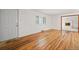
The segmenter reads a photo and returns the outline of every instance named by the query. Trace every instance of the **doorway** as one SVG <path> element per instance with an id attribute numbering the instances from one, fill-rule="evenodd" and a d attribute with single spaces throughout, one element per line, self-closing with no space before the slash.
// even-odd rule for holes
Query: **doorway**
<path id="1" fill-rule="evenodd" d="M 72 31 L 79 32 L 79 16 L 77 15 L 70 15 L 68 16 L 62 16 L 61 19 L 61 30 L 70 31 Z"/>

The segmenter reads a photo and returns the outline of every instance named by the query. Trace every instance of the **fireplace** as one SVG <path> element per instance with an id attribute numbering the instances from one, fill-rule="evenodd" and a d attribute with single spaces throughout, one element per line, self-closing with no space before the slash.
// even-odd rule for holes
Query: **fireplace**
<path id="1" fill-rule="evenodd" d="M 70 25 L 69 21 L 68 23 L 65 23 L 65 26 L 70 26 Z"/>

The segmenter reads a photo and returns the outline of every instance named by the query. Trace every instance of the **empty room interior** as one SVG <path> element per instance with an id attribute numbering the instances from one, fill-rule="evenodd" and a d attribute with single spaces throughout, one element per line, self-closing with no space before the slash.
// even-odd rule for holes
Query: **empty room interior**
<path id="1" fill-rule="evenodd" d="M 79 50 L 79 10 L 77 9 L 0 9 L 0 50 Z"/>

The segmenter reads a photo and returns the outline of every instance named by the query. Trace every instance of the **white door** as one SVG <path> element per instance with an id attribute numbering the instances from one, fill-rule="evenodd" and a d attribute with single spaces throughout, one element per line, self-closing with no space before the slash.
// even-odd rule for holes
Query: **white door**
<path id="1" fill-rule="evenodd" d="M 16 27 L 17 23 L 17 10 L 9 9 L 1 9 L 0 12 L 0 41 L 11 39 L 18 37 L 17 36 L 17 25 Z"/>

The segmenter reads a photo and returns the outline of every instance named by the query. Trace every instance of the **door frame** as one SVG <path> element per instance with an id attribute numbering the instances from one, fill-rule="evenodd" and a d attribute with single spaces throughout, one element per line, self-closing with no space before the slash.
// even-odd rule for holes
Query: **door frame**
<path id="1" fill-rule="evenodd" d="M 62 30 L 62 17 L 74 16 L 78 16 L 78 33 L 79 31 L 79 14 L 77 15 L 69 15 L 61 16 L 61 32 Z"/>

